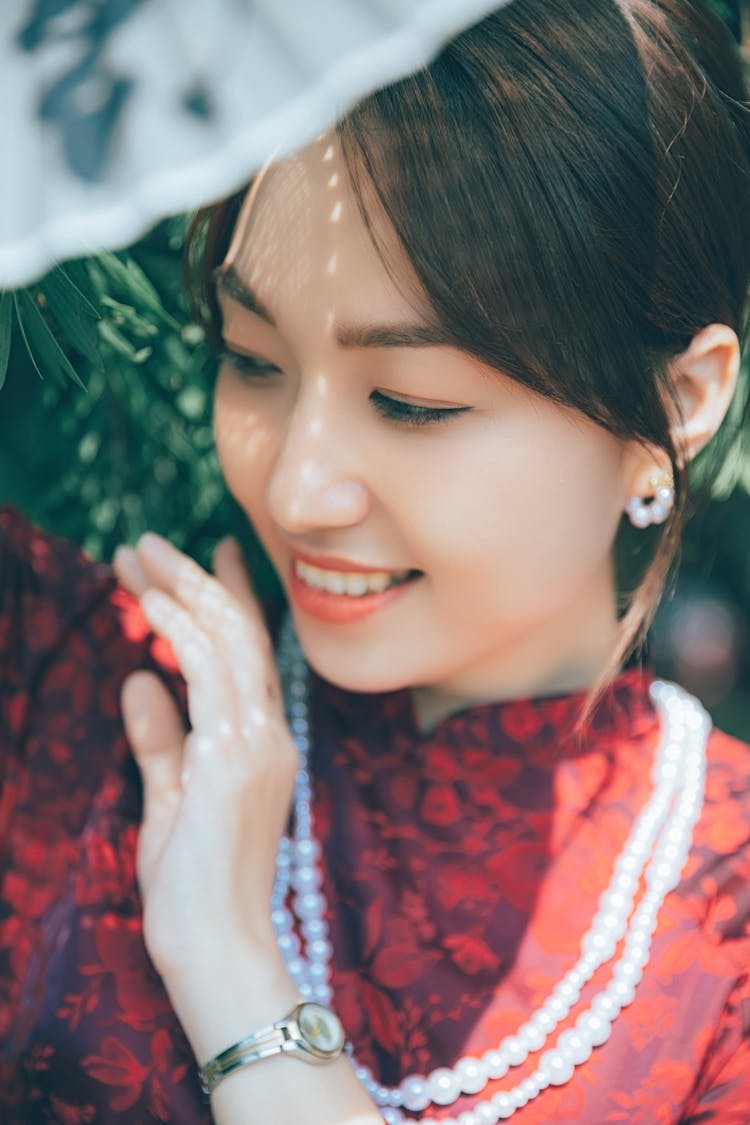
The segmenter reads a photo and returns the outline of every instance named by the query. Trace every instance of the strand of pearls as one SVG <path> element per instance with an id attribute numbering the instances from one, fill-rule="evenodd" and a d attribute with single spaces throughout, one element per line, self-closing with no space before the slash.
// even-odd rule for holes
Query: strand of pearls
<path id="1" fill-rule="evenodd" d="M 395 1088 L 381 1086 L 368 1068 L 353 1061 L 357 1075 L 388 1125 L 405 1123 L 404 1111 L 417 1115 L 431 1105 L 449 1106 L 463 1095 L 474 1095 L 545 1047 L 552 1034 L 579 1001 L 582 989 L 600 967 L 613 959 L 622 942 L 608 985 L 595 994 L 578 1018 L 539 1059 L 536 1071 L 516 1086 L 477 1103 L 457 1118 L 420 1118 L 422 1125 L 491 1125 L 508 1118 L 548 1086 L 565 1084 L 596 1047 L 605 1044 L 619 1011 L 631 1003 L 649 956 L 658 913 L 667 894 L 678 885 L 702 806 L 705 777 L 705 751 L 711 719 L 698 702 L 677 686 L 656 682 L 650 691 L 662 721 L 662 734 L 652 770 L 653 790 L 615 863 L 612 879 L 600 898 L 592 924 L 582 939 L 580 956 L 542 1004 L 518 1030 L 480 1058 L 464 1057 L 452 1068 L 438 1067 L 428 1075 L 409 1075 Z M 312 832 L 312 794 L 307 762 L 310 746 L 306 665 L 289 622 L 282 633 L 279 664 L 287 702 L 287 715 L 300 757 L 294 797 L 294 831 L 281 841 L 272 903 L 273 921 L 288 971 L 303 997 L 328 1005 L 332 998 L 330 975 L 333 951 L 329 937 L 318 842 Z M 635 900 L 642 878 L 646 887 L 635 910 Z M 304 952 L 296 931 L 295 917 L 304 941 Z"/>

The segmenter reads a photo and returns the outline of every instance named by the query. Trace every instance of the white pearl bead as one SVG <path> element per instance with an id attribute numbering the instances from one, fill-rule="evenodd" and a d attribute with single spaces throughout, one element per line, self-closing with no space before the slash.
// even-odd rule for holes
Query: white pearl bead
<path id="1" fill-rule="evenodd" d="M 507 1059 L 501 1051 L 497 1049 L 490 1049 L 483 1054 L 482 1060 L 487 1068 L 488 1078 L 495 1080 L 504 1077 L 510 1067 Z"/>
<path id="2" fill-rule="evenodd" d="M 531 1100 L 539 1094 L 540 1090 L 540 1085 L 536 1078 L 532 1075 L 525 1079 L 521 1084 L 521 1089 L 528 1100 Z"/>
<path id="3" fill-rule="evenodd" d="M 297 913 L 301 919 L 310 919 L 320 917 L 325 911 L 325 901 L 322 895 L 316 892 L 312 892 L 303 894 L 297 897 L 295 905 Z"/>
<path id="4" fill-rule="evenodd" d="M 292 876 L 291 883 L 296 892 L 302 894 L 316 890 L 320 882 L 317 870 L 312 867 L 305 866 L 303 867 L 298 867 Z"/>
<path id="5" fill-rule="evenodd" d="M 609 985 L 609 990 L 613 999 L 616 1003 L 619 1009 L 626 1007 L 633 1002 L 635 995 L 635 985 L 624 980 L 615 980 Z"/>
<path id="6" fill-rule="evenodd" d="M 412 1112 L 418 1112 L 426 1108 L 430 1102 L 427 1081 L 423 1076 L 414 1074 L 409 1076 L 402 1081 L 400 1089 L 404 1108 Z"/>
<path id="7" fill-rule="evenodd" d="M 404 1119 L 399 1110 L 391 1108 L 385 1108 L 381 1115 L 386 1125 L 402 1125 Z"/>
<path id="8" fill-rule="evenodd" d="M 529 1099 L 528 1098 L 520 1085 L 509 1092 L 516 1108 L 523 1108 L 527 1103 Z"/>
<path id="9" fill-rule="evenodd" d="M 446 1067 L 442 1067 L 434 1070 L 427 1080 L 429 1096 L 431 1101 L 438 1105 L 449 1105 L 456 1101 L 461 1092 L 460 1082 L 452 1070 Z"/>
<path id="10" fill-rule="evenodd" d="M 638 984 L 642 977 L 642 969 L 636 960 L 628 958 L 617 963 L 613 970 L 613 980 L 621 980 L 634 985 Z"/>
<path id="11" fill-rule="evenodd" d="M 508 1092 L 502 1092 L 495 1095 L 492 1099 L 492 1105 L 497 1115 L 498 1119 L 506 1119 L 511 1117 L 517 1108 L 514 1100 Z"/>
<path id="12" fill-rule="evenodd" d="M 540 1030 L 546 1035 L 554 1029 L 556 1022 L 548 1013 L 541 1009 L 535 1013 L 529 1021 L 534 1026 Z"/>
<path id="13" fill-rule="evenodd" d="M 520 1065 L 526 1058 L 528 1052 L 521 1040 L 516 1036 L 508 1036 L 500 1043 L 500 1050 L 506 1057 L 511 1065 Z M 537 1012 L 537 1016 L 541 1014 Z"/>
<path id="14" fill-rule="evenodd" d="M 581 1035 L 579 1031 L 571 1028 L 561 1033 L 556 1044 L 556 1049 L 567 1058 L 576 1065 L 586 1062 L 592 1053 L 592 1045 L 589 1039 Z"/>
<path id="15" fill-rule="evenodd" d="M 486 1086 L 488 1078 L 487 1068 L 479 1059 L 472 1057 L 464 1057 L 458 1061 L 454 1069 L 461 1086 L 463 1093 L 469 1095 L 478 1093 Z"/>
<path id="16" fill-rule="evenodd" d="M 566 1003 L 569 1007 L 577 1003 L 580 997 L 580 985 L 572 982 L 570 976 L 555 987 L 553 992 L 553 996 L 558 997 Z"/>
<path id="17" fill-rule="evenodd" d="M 575 1065 L 558 1050 L 551 1050 L 544 1053 L 539 1060 L 539 1068 L 552 1085 L 562 1085 L 572 1077 Z"/>
<path id="18" fill-rule="evenodd" d="M 465 1111 L 460 1114 L 456 1120 L 458 1125 L 477 1125 L 477 1119 L 473 1111 Z"/>
<path id="19" fill-rule="evenodd" d="M 618 942 L 614 936 L 609 934 L 590 931 L 585 937 L 582 943 L 582 949 L 586 955 L 590 955 L 596 959 L 600 963 L 611 958 L 614 954 Z"/>
<path id="20" fill-rule="evenodd" d="M 591 1011 L 582 1014 L 576 1022 L 576 1027 L 584 1038 L 588 1038 L 593 1046 L 598 1046 L 603 1044 L 608 1039 L 611 1032 L 611 1025 L 609 1021 Z"/>
<path id="21" fill-rule="evenodd" d="M 277 935 L 277 943 L 278 947 L 284 956 L 296 957 L 300 950 L 300 942 L 298 936 L 293 932 L 286 932 Z"/>
<path id="22" fill-rule="evenodd" d="M 619 1013 L 622 1005 L 618 1003 L 619 995 L 617 1001 L 609 992 L 600 993 L 594 997 L 591 1003 L 591 1009 L 598 1015 L 611 1022 Z"/>
<path id="23" fill-rule="evenodd" d="M 571 1005 L 563 999 L 553 993 L 544 1003 L 542 1010 L 547 1013 L 556 1024 L 568 1014 Z M 539 1043 L 540 1048 L 543 1043 Z M 530 1048 L 534 1050 L 539 1048 Z"/>
<path id="24" fill-rule="evenodd" d="M 290 975 L 296 979 L 305 978 L 307 967 L 304 961 L 298 957 L 294 957 L 285 961 L 286 967 Z"/>
<path id="25" fill-rule="evenodd" d="M 518 1038 L 527 1051 L 535 1051 L 541 1049 L 547 1038 L 543 1031 L 531 1022 L 527 1022 L 519 1028 Z"/>
<path id="26" fill-rule="evenodd" d="M 495 1125 L 498 1119 L 497 1114 L 493 1107 L 491 1102 L 480 1102 L 474 1108 L 474 1112 L 477 1125 Z M 424 1125 L 424 1121 L 420 1124 Z"/>
<path id="27" fill-rule="evenodd" d="M 329 941 L 322 939 L 316 939 L 309 942 L 306 948 L 307 954 L 310 960 L 330 962 L 333 955 L 333 947 Z"/>
<path id="28" fill-rule="evenodd" d="M 327 936 L 329 928 L 327 923 L 323 919 L 317 918 L 304 920 L 301 927 L 303 935 L 308 942 L 312 942 L 318 940 L 324 940 Z"/>

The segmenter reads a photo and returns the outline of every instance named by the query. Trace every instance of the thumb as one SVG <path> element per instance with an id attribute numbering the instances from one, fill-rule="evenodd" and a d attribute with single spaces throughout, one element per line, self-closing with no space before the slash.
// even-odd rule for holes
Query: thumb
<path id="1" fill-rule="evenodd" d="M 123 685 L 121 700 L 125 730 L 141 773 L 144 789 L 144 820 L 152 820 L 166 807 L 174 809 L 175 799 L 182 791 L 181 775 L 185 732 L 177 706 L 161 680 L 154 673 L 139 671 L 128 676 Z"/>

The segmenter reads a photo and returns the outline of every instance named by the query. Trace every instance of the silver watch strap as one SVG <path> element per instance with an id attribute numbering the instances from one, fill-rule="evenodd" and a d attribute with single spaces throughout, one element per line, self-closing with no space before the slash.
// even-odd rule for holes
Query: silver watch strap
<path id="1" fill-rule="evenodd" d="M 210 1095 L 221 1080 L 240 1068 L 282 1052 L 287 1037 L 282 1029 L 272 1024 L 247 1037 L 220 1053 L 199 1069 L 199 1075 L 204 1093 Z"/>

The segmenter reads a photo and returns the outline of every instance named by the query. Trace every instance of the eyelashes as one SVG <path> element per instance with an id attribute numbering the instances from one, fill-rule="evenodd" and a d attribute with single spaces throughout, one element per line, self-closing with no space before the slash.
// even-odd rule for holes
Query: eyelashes
<path id="1" fill-rule="evenodd" d="M 415 427 L 433 424 L 445 423 L 452 417 L 467 412 L 471 407 L 454 407 L 446 408 L 428 407 L 410 403 L 384 395 L 381 391 L 374 390 L 370 395 L 370 401 L 380 415 L 387 419 Z"/>
<path id="2" fill-rule="evenodd" d="M 472 409 L 467 406 L 451 407 L 432 407 L 411 403 L 389 396 L 378 390 L 373 390 L 370 394 L 369 399 L 377 413 L 383 418 L 406 427 L 414 428 L 445 423 L 455 416 L 466 413 Z M 269 381 L 283 374 L 279 368 L 261 357 L 235 351 L 230 348 L 223 348 L 218 357 L 220 364 L 228 364 L 237 372 L 250 381 Z"/>
<path id="3" fill-rule="evenodd" d="M 244 376 L 266 378 L 281 374 L 280 369 L 261 357 L 235 351 L 226 347 L 219 352 L 218 359 L 220 364 L 228 364 Z"/>

